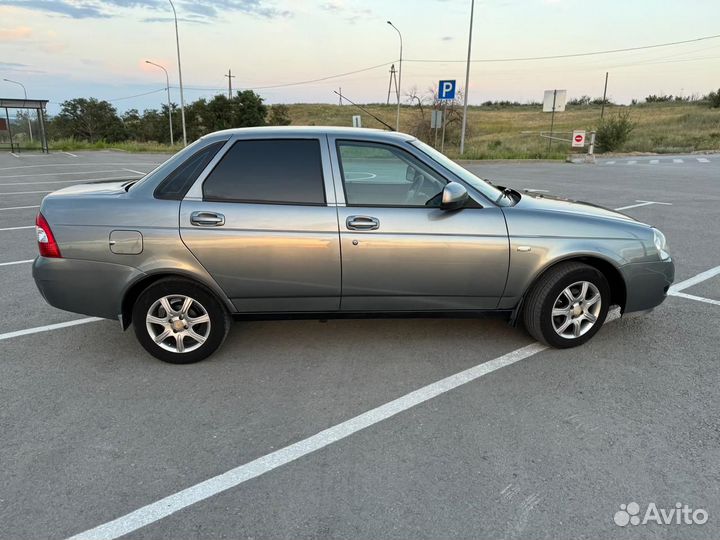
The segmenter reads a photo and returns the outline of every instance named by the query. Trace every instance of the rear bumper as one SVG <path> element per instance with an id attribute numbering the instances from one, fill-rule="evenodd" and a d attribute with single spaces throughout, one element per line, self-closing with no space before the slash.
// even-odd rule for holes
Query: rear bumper
<path id="1" fill-rule="evenodd" d="M 45 300 L 54 307 L 71 312 L 111 319 L 116 319 L 121 312 L 122 298 L 128 286 L 144 273 L 133 267 L 108 263 L 71 259 L 38 257 L 34 260 L 32 273 L 37 287 Z"/>
<path id="2" fill-rule="evenodd" d="M 620 268 L 626 285 L 626 300 L 624 313 L 640 312 L 650 310 L 663 302 L 667 296 L 668 289 L 674 281 L 675 270 L 672 258 L 665 261 L 646 262 L 629 264 Z"/>

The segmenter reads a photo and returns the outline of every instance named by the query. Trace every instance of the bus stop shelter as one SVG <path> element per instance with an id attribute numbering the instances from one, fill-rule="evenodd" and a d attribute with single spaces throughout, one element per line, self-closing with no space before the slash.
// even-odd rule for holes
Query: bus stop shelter
<path id="1" fill-rule="evenodd" d="M 21 145 L 13 139 L 12 125 L 10 121 L 10 110 L 19 109 L 33 110 L 35 111 L 40 132 L 39 137 L 41 146 L 41 150 L 45 153 L 49 153 L 46 128 L 45 123 L 46 118 L 45 111 L 48 101 L 49 100 L 19 99 L 0 98 L 0 110 L 4 109 L 4 118 L 0 117 L 0 138 L 8 138 L 10 151 L 14 153 L 15 151 L 20 149 Z"/>

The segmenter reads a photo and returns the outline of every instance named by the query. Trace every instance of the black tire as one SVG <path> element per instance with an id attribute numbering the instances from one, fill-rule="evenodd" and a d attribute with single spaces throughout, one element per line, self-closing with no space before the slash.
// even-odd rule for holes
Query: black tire
<path id="1" fill-rule="evenodd" d="M 141 292 L 133 307 L 132 317 L 135 334 L 141 345 L 153 356 L 165 362 L 176 364 L 188 364 L 198 362 L 206 358 L 216 351 L 224 342 L 231 324 L 231 318 L 229 313 L 212 292 L 203 286 L 192 281 L 180 278 L 163 278 L 153 283 Z M 148 328 L 147 317 L 151 308 L 155 310 L 162 308 L 156 304 L 166 297 L 171 297 L 171 301 L 179 302 L 182 296 L 194 300 L 183 322 L 183 315 L 178 311 L 173 311 L 180 320 L 177 324 L 188 326 L 188 322 L 203 317 L 205 311 L 209 319 L 209 323 L 191 323 L 191 331 L 206 338 L 202 343 L 189 336 L 183 337 L 170 334 L 160 345 L 153 339 Z M 182 347 L 195 348 L 181 352 L 166 349 L 169 347 L 178 348 L 178 339 L 183 343 Z M 160 335 L 164 329 L 162 325 L 151 325 L 152 331 Z M 159 310 L 160 317 L 165 317 L 166 310 Z"/>
<path id="2" fill-rule="evenodd" d="M 606 278 L 599 270 L 586 264 L 575 262 L 568 262 L 559 264 L 545 272 L 534 285 L 525 299 L 523 314 L 524 323 L 526 328 L 532 337 L 545 344 L 557 348 L 569 348 L 581 345 L 593 337 L 602 326 L 607 316 L 611 297 L 610 287 Z M 597 289 L 600 295 L 600 307 L 595 320 L 581 336 L 569 338 L 564 337 L 557 332 L 553 323 L 553 307 L 565 289 L 578 282 L 587 282 L 593 284 Z M 555 319 L 561 328 L 564 320 L 561 316 Z M 591 323 L 585 319 L 586 326 Z"/>

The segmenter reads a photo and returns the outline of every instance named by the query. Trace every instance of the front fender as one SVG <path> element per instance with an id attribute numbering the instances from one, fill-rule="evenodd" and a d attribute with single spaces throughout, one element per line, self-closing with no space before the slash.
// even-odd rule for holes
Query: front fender
<path id="1" fill-rule="evenodd" d="M 510 265 L 506 287 L 499 306 L 500 309 L 513 309 L 531 286 L 548 268 L 562 261 L 577 259 L 595 259 L 611 265 L 618 271 L 631 261 L 643 256 L 645 252 L 642 242 L 637 239 L 607 238 L 518 237 L 510 239 Z"/>

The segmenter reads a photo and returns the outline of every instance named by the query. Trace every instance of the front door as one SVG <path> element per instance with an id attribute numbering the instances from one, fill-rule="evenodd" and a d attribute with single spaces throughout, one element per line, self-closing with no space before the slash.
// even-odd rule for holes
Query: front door
<path id="1" fill-rule="evenodd" d="M 183 241 L 225 292 L 239 312 L 281 312 L 331 311 L 339 309 L 341 287 L 339 235 L 326 138 L 238 138 L 201 183 L 201 192 L 194 187 L 181 204 L 180 230 Z"/>
<path id="2" fill-rule="evenodd" d="M 440 195 L 448 180 L 413 156 L 409 151 L 398 146 L 353 140 L 335 140 L 338 173 L 346 205 L 338 204 L 342 263 L 342 294 L 341 309 L 345 311 L 476 310 L 496 308 L 505 286 L 509 261 L 508 237 L 504 217 L 500 209 L 494 205 L 471 202 L 467 208 L 450 212 L 439 209 Z"/>

